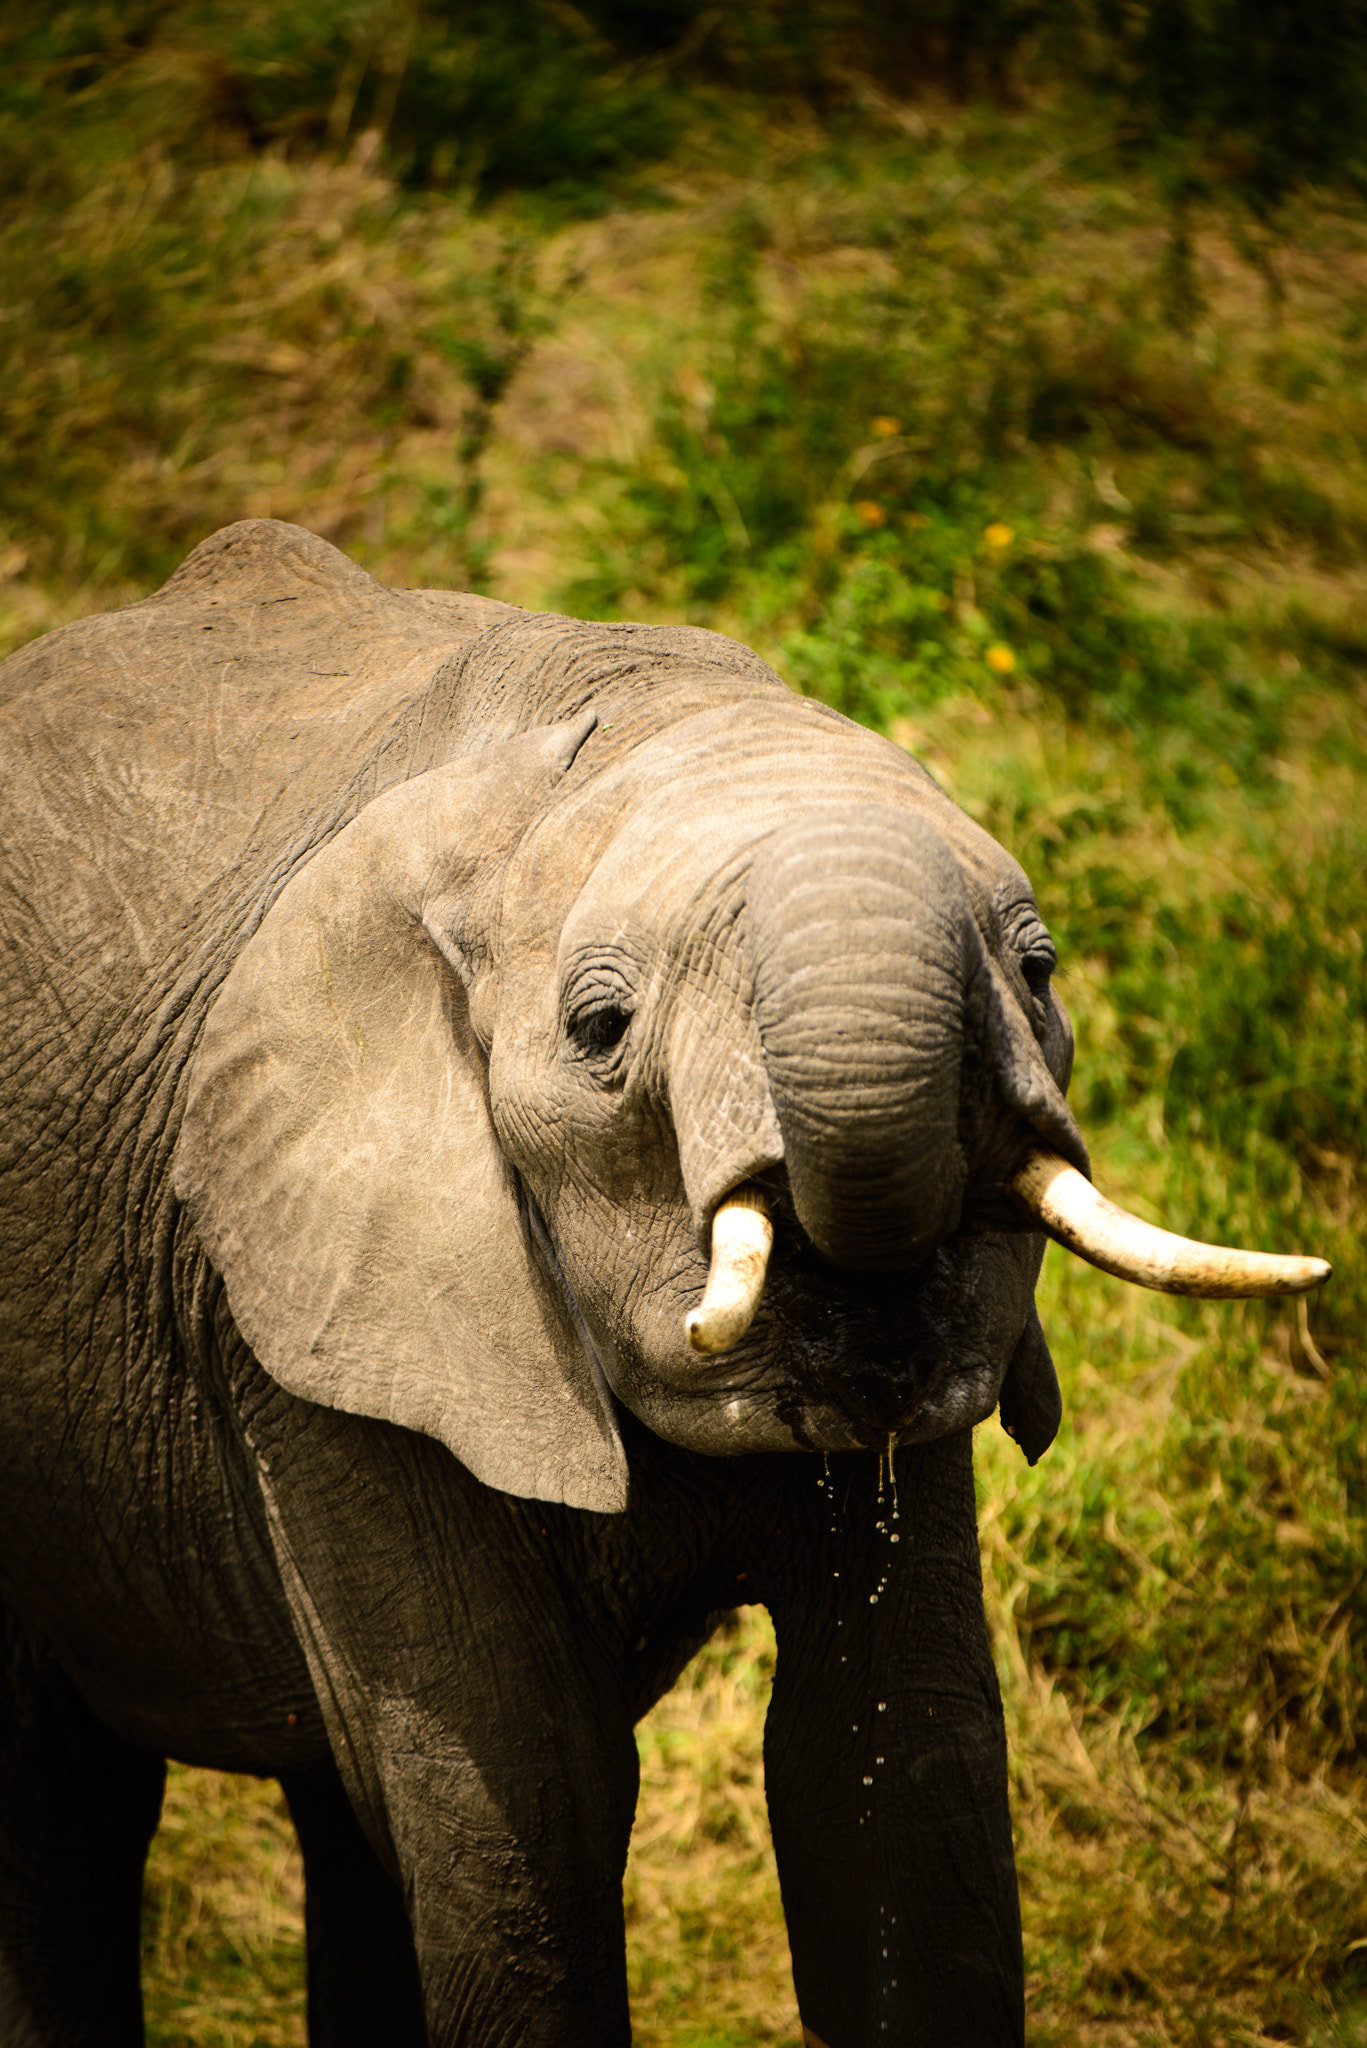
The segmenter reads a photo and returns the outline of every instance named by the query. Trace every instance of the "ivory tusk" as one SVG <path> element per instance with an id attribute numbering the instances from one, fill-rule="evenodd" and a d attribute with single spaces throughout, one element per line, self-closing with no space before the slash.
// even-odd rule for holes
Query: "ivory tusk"
<path id="1" fill-rule="evenodd" d="M 750 1326 L 762 1300 L 774 1232 L 764 1197 L 753 1187 L 741 1187 L 728 1194 L 713 1217 L 709 1276 L 700 1305 L 686 1315 L 685 1330 L 694 1351 L 706 1355 L 724 1354 L 738 1344 Z"/>
<path id="2" fill-rule="evenodd" d="M 1300 1294 L 1329 1278 L 1332 1268 L 1319 1258 L 1242 1251 L 1195 1242 L 1148 1224 L 1103 1197 L 1082 1174 L 1050 1151 L 1033 1149 L 1007 1185 L 1009 1191 L 1055 1240 L 1108 1274 L 1169 1294 L 1222 1299 Z"/>

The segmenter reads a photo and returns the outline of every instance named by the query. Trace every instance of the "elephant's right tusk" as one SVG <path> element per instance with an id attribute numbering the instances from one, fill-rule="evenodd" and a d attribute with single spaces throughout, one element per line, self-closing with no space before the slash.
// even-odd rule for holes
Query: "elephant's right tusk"
<path id="1" fill-rule="evenodd" d="M 741 1187 L 726 1197 L 713 1216 L 710 1271 L 701 1303 L 684 1320 L 690 1347 L 704 1355 L 723 1354 L 736 1346 L 750 1327 L 763 1297 L 774 1231 L 763 1195 L 754 1187 Z"/>
<path id="2" fill-rule="evenodd" d="M 1051 1152 L 1033 1149 L 1007 1185 L 1010 1194 L 1061 1244 L 1111 1275 L 1166 1293 L 1220 1299 L 1300 1294 L 1324 1281 L 1333 1269 L 1321 1258 L 1240 1251 L 1190 1240 L 1150 1225 L 1101 1196 L 1082 1174 Z"/>

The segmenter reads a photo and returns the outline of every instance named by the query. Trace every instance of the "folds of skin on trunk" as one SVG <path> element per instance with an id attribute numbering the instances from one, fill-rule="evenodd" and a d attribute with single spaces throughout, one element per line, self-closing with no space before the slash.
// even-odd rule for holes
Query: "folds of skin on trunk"
<path id="1" fill-rule="evenodd" d="M 751 870 L 748 911 L 755 1013 L 798 1218 L 818 1249 L 844 1268 L 871 1270 L 913 1262 L 955 1227 L 964 1192 L 965 1164 L 958 1138 L 965 991 L 977 965 L 976 936 L 958 863 L 939 835 L 913 814 L 888 807 L 850 805 L 806 813 L 762 843 Z"/>
<path id="2" fill-rule="evenodd" d="M 1067 1072 L 1053 1072 L 1045 1048 L 979 930 L 960 863 L 948 842 L 916 812 L 886 806 L 850 804 L 801 815 L 761 844 L 749 875 L 748 920 L 755 1017 L 798 1219 L 819 1250 L 845 1269 L 873 1271 L 914 1264 L 957 1228 L 966 1194 L 998 1188 L 1029 1134 L 1084 1169 L 1087 1149 L 1061 1093 Z M 1054 1066 L 1066 1066 L 1067 1021 L 1055 1033 Z"/>

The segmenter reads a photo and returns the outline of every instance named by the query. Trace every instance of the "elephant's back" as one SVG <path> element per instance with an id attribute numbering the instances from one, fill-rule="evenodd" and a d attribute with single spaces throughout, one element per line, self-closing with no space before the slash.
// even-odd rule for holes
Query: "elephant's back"
<path id="1" fill-rule="evenodd" d="M 479 597 L 389 591 L 315 535 L 279 522 L 256 519 L 225 529 L 202 544 L 159 592 L 132 607 L 71 624 L 0 663 L 0 800 L 7 886 L 6 937 L 37 921 L 36 944 L 61 950 L 71 1001 L 83 980 L 99 1008 L 105 995 L 125 1009 L 137 984 L 158 985 L 183 966 L 187 947 L 249 909 L 255 886 L 329 832 L 339 798 L 353 809 L 371 792 L 354 788 L 397 717 L 466 641 L 513 609 Z"/>

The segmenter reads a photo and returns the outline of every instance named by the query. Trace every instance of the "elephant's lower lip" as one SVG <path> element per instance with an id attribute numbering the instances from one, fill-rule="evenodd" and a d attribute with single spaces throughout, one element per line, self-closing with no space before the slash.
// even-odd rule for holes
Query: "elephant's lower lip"
<path id="1" fill-rule="evenodd" d="M 895 1282 L 841 1279 L 833 1284 L 828 1277 L 815 1300 L 807 1279 L 779 1271 L 774 1274 L 765 1314 L 755 1333 L 778 1387 L 777 1398 L 785 1408 L 838 1412 L 866 1445 L 882 1444 L 914 1423 L 928 1392 L 949 1365 L 945 1327 L 925 1286 L 900 1275 Z"/>
<path id="2" fill-rule="evenodd" d="M 1020 1315 L 1002 1316 L 990 1264 L 983 1265 L 988 1234 L 977 1232 L 946 1240 L 926 1263 L 909 1271 L 877 1275 L 841 1275 L 811 1259 L 775 1259 L 763 1308 L 747 1340 L 749 1396 L 753 1400 L 761 1382 L 768 1411 L 799 1445 L 813 1449 L 874 1448 L 929 1439 L 971 1426 L 991 1414 L 1019 1329 Z"/>

